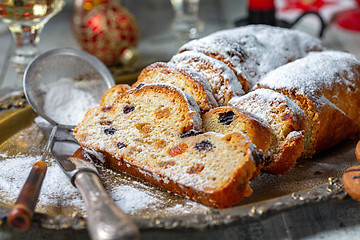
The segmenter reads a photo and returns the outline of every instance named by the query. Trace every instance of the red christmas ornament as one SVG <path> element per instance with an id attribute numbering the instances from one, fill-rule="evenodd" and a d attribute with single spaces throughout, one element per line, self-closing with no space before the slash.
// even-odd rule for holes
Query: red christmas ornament
<path id="1" fill-rule="evenodd" d="M 303 12 L 310 11 L 314 11 L 319 12 L 320 9 L 326 6 L 335 5 L 341 0 L 286 0 L 284 1 L 284 5 L 280 10 L 279 8 L 280 13 L 282 11 L 297 9 L 299 9 L 303 11 Z"/>
<path id="2" fill-rule="evenodd" d="M 119 5 L 111 4 L 104 4 L 95 7 L 81 16 L 81 21 L 77 20 L 77 24 L 73 24 L 77 39 L 84 50 L 92 54 L 109 66 L 112 65 L 116 65 L 124 62 L 123 54 L 127 51 L 134 51 L 139 39 L 139 29 L 135 19 L 126 9 Z"/>

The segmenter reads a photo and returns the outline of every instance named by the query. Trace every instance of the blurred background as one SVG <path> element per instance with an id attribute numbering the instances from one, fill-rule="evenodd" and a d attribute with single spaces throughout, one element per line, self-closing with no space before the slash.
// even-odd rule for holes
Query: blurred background
<path id="1" fill-rule="evenodd" d="M 351 20 L 355 18 L 355 22 L 350 24 L 345 20 L 345 24 L 337 24 L 336 17 L 343 12 L 349 10 L 359 11 L 359 3 L 355 0 L 212 0 L 187 0 L 187 5 L 181 5 L 182 0 L 66 0 L 66 4 L 63 10 L 49 20 L 44 27 L 39 45 L 40 52 L 61 47 L 72 47 L 86 50 L 101 59 L 111 70 L 117 83 L 132 82 L 142 68 L 151 63 L 158 61 L 166 61 L 175 54 L 181 45 L 192 39 L 201 37 L 222 29 L 232 28 L 238 25 L 249 23 L 249 15 L 265 11 L 265 15 L 274 13 L 277 20 L 315 36 L 320 37 L 320 31 L 323 30 L 321 37 L 325 45 L 330 48 L 344 50 L 359 55 L 360 44 L 359 31 L 360 15 L 347 15 Z M 0 97 L 10 91 L 17 75 L 9 65 L 9 59 L 12 53 L 14 45 L 10 32 L 5 24 L 0 22 L 0 90 Z M 190 27 L 189 34 L 183 34 L 183 22 L 178 23 L 177 20 L 186 22 Z M 105 8 L 109 5 L 116 6 L 116 11 Z M 185 11 L 190 11 L 187 16 Z"/>

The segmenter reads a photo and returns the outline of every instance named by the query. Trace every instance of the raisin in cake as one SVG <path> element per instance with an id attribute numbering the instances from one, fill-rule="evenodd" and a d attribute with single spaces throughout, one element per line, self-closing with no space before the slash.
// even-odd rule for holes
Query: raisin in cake
<path id="1" fill-rule="evenodd" d="M 293 167 L 303 151 L 304 147 L 303 142 L 303 138 L 306 127 L 305 115 L 301 108 L 295 104 L 292 100 L 282 94 L 269 89 L 258 89 L 243 96 L 232 99 L 229 104 L 250 112 L 259 118 L 267 122 L 271 130 L 271 143 L 265 154 L 270 160 L 268 165 L 263 169 L 273 174 L 283 174 Z"/>
<path id="2" fill-rule="evenodd" d="M 257 148 L 265 152 L 271 144 L 271 132 L 270 127 L 267 122 L 264 121 L 253 114 L 249 112 L 233 106 L 224 106 L 215 108 L 206 113 L 202 117 L 203 123 L 203 127 L 205 132 L 215 132 L 225 134 L 230 133 L 234 131 L 238 131 L 242 132 L 255 144 Z"/>
<path id="3" fill-rule="evenodd" d="M 239 202 L 244 196 L 248 196 L 251 192 L 248 183 L 259 171 L 263 163 L 262 155 L 257 151 L 255 146 L 240 131 L 225 135 L 214 133 L 201 133 L 201 120 L 194 99 L 174 86 L 161 84 L 146 84 L 119 95 L 112 105 L 97 107 L 89 111 L 82 122 L 74 130 L 75 137 L 82 146 L 88 150 L 102 153 L 104 163 L 114 168 L 186 197 L 209 206 L 220 208 L 228 207 Z"/>

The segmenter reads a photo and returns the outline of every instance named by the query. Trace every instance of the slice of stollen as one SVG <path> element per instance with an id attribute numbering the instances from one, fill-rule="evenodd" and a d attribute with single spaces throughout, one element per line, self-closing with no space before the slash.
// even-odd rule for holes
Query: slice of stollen
<path id="1" fill-rule="evenodd" d="M 237 203 L 245 196 L 250 195 L 249 181 L 257 174 L 263 163 L 262 154 L 257 151 L 255 146 L 240 131 L 225 135 L 214 133 L 200 133 L 201 121 L 196 109 L 192 107 L 194 100 L 175 87 L 170 85 L 151 84 L 130 90 L 119 96 L 111 107 L 106 106 L 94 108 L 87 113 L 84 119 L 74 130 L 75 137 L 84 148 L 91 152 L 101 153 L 104 164 L 149 182 L 155 185 L 211 207 L 222 208 L 228 207 Z"/>

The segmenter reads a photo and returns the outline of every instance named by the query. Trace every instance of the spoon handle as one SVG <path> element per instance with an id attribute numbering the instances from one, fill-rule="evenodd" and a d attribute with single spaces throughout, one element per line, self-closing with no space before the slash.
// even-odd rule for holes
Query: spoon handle
<path id="1" fill-rule="evenodd" d="M 92 239 L 103 240 L 112 240 L 116 239 L 129 240 L 135 240 L 140 239 L 140 234 L 136 225 L 131 221 L 129 216 L 128 216 L 119 209 L 117 205 L 106 191 L 99 177 L 96 173 L 88 171 L 81 171 L 74 176 L 74 183 L 79 190 L 84 200 L 86 207 L 88 216 L 87 219 L 88 231 Z"/>
<path id="2" fill-rule="evenodd" d="M 38 199 L 42 184 L 46 174 L 47 166 L 45 162 L 40 160 L 34 164 L 26 181 L 22 188 L 18 197 L 11 211 L 8 216 L 7 221 L 8 225 L 18 231 L 25 231 L 29 229 L 31 225 L 31 222 Z"/>

